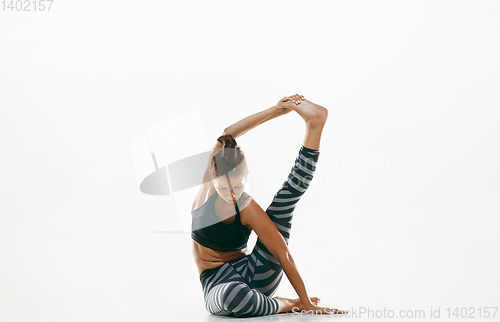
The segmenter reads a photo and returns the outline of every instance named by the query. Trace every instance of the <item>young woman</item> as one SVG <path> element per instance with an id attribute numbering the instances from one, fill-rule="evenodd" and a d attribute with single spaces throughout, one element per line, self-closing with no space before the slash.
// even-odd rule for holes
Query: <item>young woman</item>
<path id="1" fill-rule="evenodd" d="M 319 157 L 319 148 L 322 131 L 327 119 L 328 110 L 307 100 L 302 96 L 297 94 L 281 99 L 275 106 L 245 118 L 227 128 L 214 146 L 212 157 L 205 173 L 204 182 L 193 204 L 193 223 L 192 227 L 193 255 L 197 265 L 204 294 L 205 307 L 212 314 L 239 317 L 260 316 L 293 311 L 312 310 L 316 313 L 348 313 L 344 311 L 317 306 L 320 300 L 316 297 L 309 297 L 287 245 L 290 236 L 293 213 L 297 203 L 305 192 L 312 180 Z M 306 126 L 305 138 L 286 181 L 275 195 L 271 204 L 266 211 L 243 190 L 248 172 L 245 157 L 235 139 L 257 126 L 274 118 L 288 113 L 294 110 L 304 119 Z M 282 279 L 284 272 L 299 296 L 296 300 L 279 297 L 271 297 L 276 291 Z M 252 253 L 246 254 L 247 241 L 252 230 L 257 234 L 258 238 Z M 200 224 L 203 218 L 207 223 L 211 220 L 216 224 L 206 225 Z"/>

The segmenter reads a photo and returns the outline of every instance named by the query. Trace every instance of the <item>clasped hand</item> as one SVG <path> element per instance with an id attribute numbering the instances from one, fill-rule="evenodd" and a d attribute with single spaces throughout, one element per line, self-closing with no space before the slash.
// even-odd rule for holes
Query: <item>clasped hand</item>
<path id="1" fill-rule="evenodd" d="M 276 114 L 281 116 L 290 112 L 294 109 L 295 106 L 301 103 L 301 101 L 305 99 L 303 95 L 295 94 L 295 95 L 283 97 L 275 106 L 273 106 L 275 113 Z"/>

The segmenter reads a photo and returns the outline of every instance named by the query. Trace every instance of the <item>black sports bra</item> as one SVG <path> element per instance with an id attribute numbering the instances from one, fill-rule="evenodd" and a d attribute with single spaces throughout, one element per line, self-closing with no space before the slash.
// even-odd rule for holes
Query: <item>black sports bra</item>
<path id="1" fill-rule="evenodd" d="M 216 191 L 203 205 L 191 212 L 192 216 L 192 228 L 191 235 L 192 239 L 204 246 L 219 251 L 232 251 L 242 249 L 246 247 L 251 231 L 241 223 L 240 217 L 239 206 L 251 196 L 244 198 L 244 194 L 238 199 L 235 206 L 236 210 L 235 219 L 229 224 L 224 224 L 215 213 L 215 202 L 218 195 Z"/>

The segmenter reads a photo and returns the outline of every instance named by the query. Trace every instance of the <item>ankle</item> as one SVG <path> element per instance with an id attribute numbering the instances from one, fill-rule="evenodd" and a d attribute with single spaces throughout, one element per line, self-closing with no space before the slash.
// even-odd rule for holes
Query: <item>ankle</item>
<path id="1" fill-rule="evenodd" d="M 315 108 L 315 112 L 314 117 L 313 117 L 306 121 L 306 125 L 313 127 L 323 127 L 325 124 L 327 120 L 328 116 L 328 110 L 322 106 L 316 105 Z"/>
<path id="2" fill-rule="evenodd" d="M 318 119 L 312 119 L 305 122 L 307 128 L 317 130 L 322 130 L 324 127 L 326 123 L 326 118 L 320 118 Z"/>
<path id="3" fill-rule="evenodd" d="M 282 313 L 286 313 L 290 311 L 291 310 L 290 308 L 291 304 L 290 299 L 279 297 L 277 296 L 272 298 L 278 302 L 278 311 L 276 312 L 277 314 Z"/>

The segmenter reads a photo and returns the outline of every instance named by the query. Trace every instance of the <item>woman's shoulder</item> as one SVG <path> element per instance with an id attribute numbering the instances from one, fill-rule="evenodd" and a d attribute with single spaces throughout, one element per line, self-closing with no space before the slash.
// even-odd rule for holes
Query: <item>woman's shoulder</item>
<path id="1" fill-rule="evenodd" d="M 247 207 L 253 199 L 251 195 L 244 191 L 242 194 L 241 201 L 241 207 L 239 208 L 243 209 Z"/>
<path id="2" fill-rule="evenodd" d="M 242 200 L 244 201 L 248 199 L 252 199 L 252 196 L 245 191 L 243 191 L 242 196 L 243 194 Z"/>

